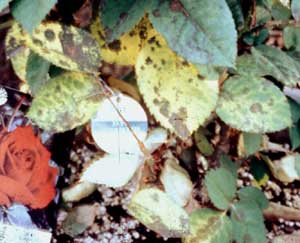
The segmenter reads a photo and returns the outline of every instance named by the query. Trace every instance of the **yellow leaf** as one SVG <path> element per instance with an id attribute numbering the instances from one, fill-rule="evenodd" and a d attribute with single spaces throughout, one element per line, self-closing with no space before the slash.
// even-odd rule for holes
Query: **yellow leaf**
<path id="1" fill-rule="evenodd" d="M 81 29 L 71 26 L 67 26 L 60 23 L 52 22 L 45 22 L 38 26 L 33 32 L 32 36 L 22 29 L 19 24 L 14 23 L 9 32 L 6 38 L 6 51 L 9 56 L 13 56 L 21 46 L 27 47 L 38 54 L 45 59 L 58 66 L 68 70 L 92 73 L 97 73 L 100 63 L 100 51 L 97 42 L 93 39 L 89 33 Z"/>
<path id="2" fill-rule="evenodd" d="M 183 138 L 190 136 L 192 132 L 196 130 L 200 125 L 204 123 L 216 106 L 218 95 L 218 82 L 217 78 L 211 78 L 207 72 L 203 73 L 199 73 L 202 67 L 197 67 L 178 56 L 169 48 L 165 41 L 158 33 L 147 40 L 139 53 L 135 67 L 136 68 L 137 80 L 140 91 L 142 93 L 144 100 L 150 111 L 161 124 Z"/>
<path id="3" fill-rule="evenodd" d="M 153 28 L 150 22 L 147 18 L 142 19 L 140 23 L 134 27 L 131 31 L 125 33 L 121 36 L 119 40 L 116 40 L 111 43 L 105 43 L 105 33 L 99 17 L 92 23 L 90 29 L 91 33 L 98 43 L 101 49 L 101 55 L 103 60 L 108 63 L 122 65 L 134 65 L 136 62 L 137 56 L 144 42 L 147 38 L 148 32 L 152 30 Z"/>
<path id="4" fill-rule="evenodd" d="M 20 88 L 20 91 L 25 93 L 29 93 L 30 91 L 28 83 L 26 81 L 26 71 L 27 61 L 30 53 L 30 49 L 26 47 L 22 46 L 21 45 L 16 54 L 10 57 L 12 65 L 13 68 L 15 73 L 20 79 L 22 81 L 19 88 Z"/>

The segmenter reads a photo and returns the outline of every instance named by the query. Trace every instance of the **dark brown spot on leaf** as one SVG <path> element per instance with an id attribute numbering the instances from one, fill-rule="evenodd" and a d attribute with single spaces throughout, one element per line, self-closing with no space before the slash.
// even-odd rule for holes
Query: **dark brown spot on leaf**
<path id="1" fill-rule="evenodd" d="M 151 197 L 155 202 L 159 202 L 159 198 L 157 194 L 152 194 Z"/>
<path id="2" fill-rule="evenodd" d="M 146 64 L 149 65 L 153 63 L 152 59 L 148 56 L 146 59 Z"/>
<path id="3" fill-rule="evenodd" d="M 121 50 L 121 44 L 120 40 L 116 40 L 108 44 L 109 49 L 110 49 L 114 51 L 118 51 L 117 52 Z"/>
<path id="4" fill-rule="evenodd" d="M 48 41 L 53 41 L 55 39 L 55 35 L 54 31 L 50 29 L 46 29 L 44 33 L 45 37 Z"/>
<path id="5" fill-rule="evenodd" d="M 179 0 L 173 0 L 170 2 L 170 6 L 169 6 L 171 10 L 171 11 L 176 12 L 181 12 L 186 16 L 188 16 L 189 15 L 182 4 Z"/>
<path id="6" fill-rule="evenodd" d="M 42 46 L 43 44 L 41 40 L 34 38 L 32 40 L 35 45 Z"/>
<path id="7" fill-rule="evenodd" d="M 188 66 L 189 64 L 185 59 L 182 63 L 183 66 Z"/>
<path id="8" fill-rule="evenodd" d="M 151 44 L 155 43 L 156 39 L 157 38 L 153 37 L 149 39 L 148 42 L 150 44 Z"/>
<path id="9" fill-rule="evenodd" d="M 113 31 L 111 29 L 107 28 L 105 31 L 105 35 L 107 39 L 110 39 L 112 35 Z"/>
<path id="10" fill-rule="evenodd" d="M 69 67 L 70 67 L 69 63 L 66 62 L 62 60 L 59 60 L 59 62 L 62 66 Z"/>
<path id="11" fill-rule="evenodd" d="M 184 123 L 184 117 L 181 116 L 184 115 L 180 113 L 183 113 L 179 111 L 179 114 L 173 112 L 169 119 L 170 124 L 172 125 L 177 133 L 178 134 L 183 138 L 187 138 L 190 134 L 190 133 L 187 127 Z"/>
<path id="12" fill-rule="evenodd" d="M 251 112 L 256 113 L 262 113 L 262 107 L 260 103 L 256 103 L 252 104 L 250 108 Z"/>
<path id="13" fill-rule="evenodd" d="M 271 98 L 268 103 L 269 106 L 273 106 L 274 104 L 274 100 Z"/>
<path id="14" fill-rule="evenodd" d="M 160 104 L 161 108 L 160 106 L 160 110 L 159 110 L 162 115 L 166 117 L 169 117 L 169 102 L 167 100 L 163 100 Z"/>
<path id="15" fill-rule="evenodd" d="M 122 12 L 119 16 L 120 20 L 123 21 L 128 17 L 128 13 L 124 12 Z"/>
<path id="16" fill-rule="evenodd" d="M 205 76 L 203 76 L 199 74 L 198 73 L 197 78 L 200 80 L 204 80 L 205 78 Z"/>
<path id="17" fill-rule="evenodd" d="M 13 37 L 9 39 L 9 45 L 12 47 L 16 47 L 16 39 Z"/>
<path id="18" fill-rule="evenodd" d="M 160 17 L 161 15 L 159 9 L 156 9 L 152 11 L 153 16 L 156 17 Z"/>

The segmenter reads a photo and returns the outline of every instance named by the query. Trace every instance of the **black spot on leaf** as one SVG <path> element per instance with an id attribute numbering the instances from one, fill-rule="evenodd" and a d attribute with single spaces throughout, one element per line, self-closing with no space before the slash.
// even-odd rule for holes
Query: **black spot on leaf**
<path id="1" fill-rule="evenodd" d="M 112 51 L 117 51 L 117 52 L 121 50 L 121 42 L 118 40 L 116 40 L 108 44 L 109 49 L 114 50 Z"/>
<path id="2" fill-rule="evenodd" d="M 149 57 L 147 57 L 146 60 L 146 64 L 149 65 L 153 63 L 152 59 Z"/>
<path id="3" fill-rule="evenodd" d="M 44 31 L 45 38 L 49 41 L 53 41 L 55 39 L 55 35 L 54 31 L 50 29 L 46 29 L 45 33 Z"/>

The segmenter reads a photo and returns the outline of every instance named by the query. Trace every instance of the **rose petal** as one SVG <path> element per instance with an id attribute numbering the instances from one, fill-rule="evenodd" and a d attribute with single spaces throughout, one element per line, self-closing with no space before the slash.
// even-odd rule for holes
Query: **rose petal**
<path id="1" fill-rule="evenodd" d="M 47 206 L 53 199 L 55 195 L 55 180 L 58 173 L 58 169 L 51 167 L 48 170 L 48 176 L 44 178 L 46 179 L 43 184 L 39 184 L 38 187 L 32 190 L 33 195 L 35 199 L 32 203 L 31 206 L 33 208 L 43 208 Z"/>
<path id="2" fill-rule="evenodd" d="M 30 171 L 22 170 L 19 168 L 18 167 L 16 163 L 14 163 L 15 159 L 11 153 L 9 152 L 11 151 L 7 151 L 6 153 L 8 157 L 5 162 L 4 164 L 5 174 L 6 175 L 15 180 L 18 181 L 24 185 L 26 185 L 29 181 L 31 177 L 32 172 Z"/>
<path id="3" fill-rule="evenodd" d="M 8 207 L 10 206 L 10 201 L 8 197 L 4 192 L 3 194 L 0 190 L 0 205 L 4 205 Z"/>
<path id="4" fill-rule="evenodd" d="M 41 184 L 44 184 L 49 183 L 53 186 L 55 186 L 55 180 L 58 173 L 58 169 L 50 166 L 48 162 L 47 161 L 47 166 L 48 167 L 44 168 L 41 166 L 37 165 L 32 174 L 32 178 L 39 178 L 38 180 L 36 179 L 32 179 L 27 185 L 28 188 L 32 191 L 41 186 Z"/>
<path id="5" fill-rule="evenodd" d="M 8 146 L 6 137 L 8 136 L 4 136 L 4 132 L 3 135 L 1 132 L 0 145 L 1 143 L 0 150 L 0 173 L 3 174 L 5 173 L 4 166 L 5 159 L 6 155 L 7 148 Z"/>
<path id="6" fill-rule="evenodd" d="M 47 206 L 53 199 L 55 195 L 55 190 L 53 186 L 48 184 L 39 188 L 38 190 L 33 192 L 35 199 L 30 206 L 33 208 L 43 208 Z"/>
<path id="7" fill-rule="evenodd" d="M 35 200 L 32 193 L 23 185 L 20 183 L 8 177 L 0 175 L 0 192 L 3 194 L 7 195 L 11 200 L 12 201 L 21 203 L 26 205 L 30 205 Z"/>
<path id="8" fill-rule="evenodd" d="M 49 166 L 49 162 L 51 154 L 43 145 L 40 140 L 35 134 L 31 126 L 27 126 L 25 127 L 18 127 L 12 132 L 6 133 L 4 138 L 0 132 L 0 175 L 0 200 L 0 204 L 6 204 L 10 201 L 18 202 L 29 206 L 33 208 L 42 208 L 48 205 L 55 195 L 55 180 L 58 173 L 58 170 Z M 28 167 L 26 163 L 26 155 L 33 163 Z M 32 151 L 34 154 L 26 154 L 26 151 Z"/>

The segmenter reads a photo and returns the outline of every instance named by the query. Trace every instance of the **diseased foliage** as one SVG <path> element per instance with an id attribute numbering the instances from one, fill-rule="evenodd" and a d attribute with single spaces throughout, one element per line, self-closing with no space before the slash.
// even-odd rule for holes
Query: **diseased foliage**
<path id="1" fill-rule="evenodd" d="M 152 0 L 148 1 L 134 0 L 103 0 L 92 15 L 92 20 L 85 30 L 59 21 L 49 13 L 57 1 L 0 0 L 0 10 L 11 7 L 14 21 L 7 33 L 5 42 L 6 54 L 11 61 L 15 73 L 21 80 L 20 90 L 32 95 L 33 100 L 26 115 L 32 122 L 44 130 L 52 132 L 64 132 L 85 124 L 92 119 L 104 98 L 109 102 L 111 95 L 117 96 L 117 92 L 123 91 L 138 99 L 151 119 L 151 126 L 161 125 L 156 134 L 142 142 L 135 136 L 139 153 L 125 150 L 117 154 L 107 154 L 103 157 L 90 162 L 80 177 L 80 183 L 105 184 L 112 187 L 124 186 L 137 173 L 137 188 L 128 207 L 129 213 L 150 229 L 165 237 L 181 237 L 184 243 L 266 242 L 266 232 L 263 220 L 263 210 L 268 207 L 268 202 L 260 188 L 272 176 L 283 183 L 290 183 L 300 179 L 299 153 L 300 139 L 300 100 L 299 95 L 300 75 L 300 30 L 299 25 L 300 5 L 298 0 L 284 1 L 255 1 L 249 6 L 240 0 Z M 189 160 L 202 165 L 205 177 L 193 179 L 193 172 L 198 175 L 197 164 L 194 168 L 183 158 L 174 158 L 176 148 L 169 149 L 170 154 L 161 154 L 161 160 L 157 163 L 151 154 L 168 140 L 168 132 L 184 145 L 197 150 L 197 158 Z M 254 177 L 252 186 L 241 188 L 237 186 L 238 164 L 251 162 L 250 170 Z M 209 208 L 197 208 L 193 191 L 199 190 L 199 183 L 206 189 L 210 201 Z M 121 80 L 115 77 L 107 77 L 103 69 L 108 66 L 131 70 Z M 286 144 L 292 148 L 270 142 L 271 133 L 282 132 L 288 136 Z M 287 153 L 281 158 L 273 161 L 268 152 L 275 148 L 275 152 Z M 236 140 L 236 147 L 224 146 L 223 136 L 228 140 Z M 36 16 L 28 17 L 37 3 L 39 12 Z M 272 35 L 274 29 L 282 33 L 283 39 Z M 84 231 L 88 225 L 83 225 L 76 233 Z M 181 167 L 184 161 L 187 171 Z M 123 175 L 114 174 L 117 169 Z M 218 133 L 214 138 L 211 131 Z M 192 148 L 191 141 L 197 145 Z M 229 157 L 233 154 L 234 162 Z M 221 155 L 225 151 L 228 155 Z"/>

